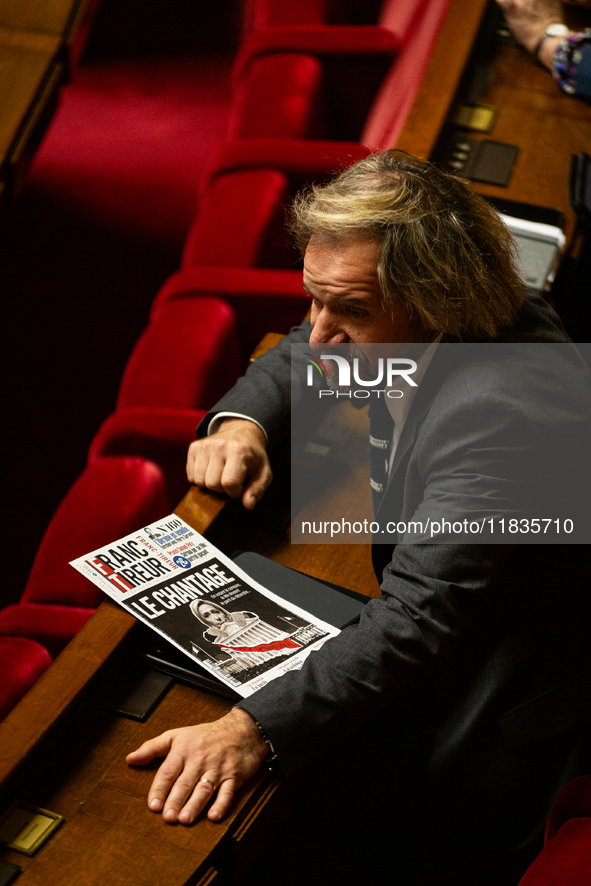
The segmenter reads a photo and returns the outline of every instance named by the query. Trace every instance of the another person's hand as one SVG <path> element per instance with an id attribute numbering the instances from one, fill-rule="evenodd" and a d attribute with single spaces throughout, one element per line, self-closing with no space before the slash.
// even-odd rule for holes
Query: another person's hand
<path id="1" fill-rule="evenodd" d="M 266 450 L 266 441 L 265 434 L 257 424 L 249 420 L 229 418 L 222 421 L 217 431 L 210 436 L 194 442 L 189 447 L 187 461 L 187 476 L 190 482 L 217 492 L 224 492 L 232 498 L 241 498 L 244 506 L 251 510 L 262 496 L 272 479 L 272 474 Z"/>
<path id="2" fill-rule="evenodd" d="M 562 0 L 496 0 L 504 13 L 506 21 L 516 40 L 530 52 L 534 52 L 548 25 L 564 21 Z"/>
<path id="3" fill-rule="evenodd" d="M 143 744 L 125 758 L 130 765 L 139 766 L 145 765 L 158 757 L 166 756 L 153 780 L 148 797 L 148 806 L 152 811 L 161 812 L 166 823 L 192 824 L 215 793 L 215 799 L 207 814 L 209 820 L 216 823 L 227 814 L 236 790 L 254 775 L 267 754 L 268 748 L 252 717 L 241 708 L 234 708 L 227 715 L 212 723 L 170 730 Z"/>

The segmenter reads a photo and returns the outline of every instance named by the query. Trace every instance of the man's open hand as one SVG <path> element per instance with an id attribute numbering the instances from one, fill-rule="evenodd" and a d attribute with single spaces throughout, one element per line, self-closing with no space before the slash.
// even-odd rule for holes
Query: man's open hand
<path id="1" fill-rule="evenodd" d="M 161 756 L 166 758 L 156 773 L 148 795 L 148 805 L 151 810 L 162 813 L 164 820 L 169 823 L 191 824 L 215 794 L 215 800 L 208 812 L 209 821 L 218 822 L 227 813 L 236 790 L 254 774 L 266 756 L 268 748 L 251 716 L 241 708 L 234 708 L 227 715 L 212 723 L 170 730 L 143 744 L 125 758 L 130 765 L 142 766 Z"/>
<path id="2" fill-rule="evenodd" d="M 272 474 L 266 450 L 266 441 L 265 434 L 257 424 L 251 421 L 242 419 L 225 419 L 215 433 L 210 436 L 194 442 L 189 447 L 187 461 L 187 476 L 190 482 L 217 492 L 224 492 L 232 498 L 242 498 L 243 505 L 251 510 L 262 496 L 272 479 Z"/>

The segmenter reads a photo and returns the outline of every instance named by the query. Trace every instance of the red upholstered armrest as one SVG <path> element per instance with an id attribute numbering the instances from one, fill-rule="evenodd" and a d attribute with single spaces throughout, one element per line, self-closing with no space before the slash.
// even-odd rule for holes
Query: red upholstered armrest
<path id="1" fill-rule="evenodd" d="M 69 565 L 70 561 L 166 514 L 168 507 L 164 489 L 164 478 L 158 466 L 138 457 L 101 460 L 86 468 L 67 493 L 49 524 L 35 558 L 21 601 L 26 604 L 95 608 L 103 598 L 101 591 Z"/>
<path id="2" fill-rule="evenodd" d="M 569 818 L 591 818 L 591 774 L 575 777 L 562 787 L 554 801 L 546 825 L 544 840 L 545 845 L 549 842 Z"/>
<path id="3" fill-rule="evenodd" d="M 247 352 L 253 351 L 265 329 L 285 334 L 293 326 L 300 324 L 309 306 L 309 300 L 303 291 L 301 271 L 248 268 L 232 266 L 188 266 L 173 274 L 163 285 L 152 306 L 152 317 L 157 318 L 159 314 L 171 300 L 197 298 L 203 293 L 221 296 L 231 304 L 237 315 L 242 340 Z M 261 318 L 264 318 L 264 329 L 261 325 Z"/>
<path id="4" fill-rule="evenodd" d="M 329 82 L 345 83 L 346 77 L 335 75 L 328 77 L 324 62 L 313 54 L 298 52 L 283 52 L 257 56 L 236 82 L 228 127 L 228 138 L 309 138 L 320 139 L 329 138 L 327 100 L 332 98 Z M 364 84 L 369 79 L 363 78 Z"/>
<path id="5" fill-rule="evenodd" d="M 47 604 L 22 603 L 6 607 L 0 614 L 0 634 L 24 637 L 34 640 L 43 645 L 54 659 L 57 656 L 94 613 L 95 608 Z"/>
<path id="6" fill-rule="evenodd" d="M 91 443 L 88 452 L 88 461 L 89 465 L 106 456 L 126 454 L 135 447 L 140 446 L 140 441 L 150 441 L 154 447 L 170 444 L 177 445 L 184 450 L 195 437 L 195 430 L 207 411 L 206 409 L 176 409 L 169 407 L 134 406 L 127 409 L 119 409 L 103 421 Z"/>
<path id="7" fill-rule="evenodd" d="M 280 52 L 302 52 L 319 55 L 345 55 L 350 54 L 356 56 L 367 55 L 391 58 L 399 48 L 400 40 L 391 30 L 379 26 L 367 25 L 302 25 L 270 27 L 253 32 L 238 54 L 234 69 L 234 78 L 240 78 L 244 73 L 249 63 L 258 56 Z"/>
<path id="8" fill-rule="evenodd" d="M 188 266 L 172 274 L 164 283 L 154 301 L 151 310 L 151 319 L 156 318 L 165 303 L 174 298 L 192 297 L 205 293 L 218 295 L 235 304 L 234 299 L 257 300 L 266 304 L 270 309 L 279 296 L 283 299 L 290 299 L 298 310 L 308 302 L 302 287 L 302 271 L 243 267 L 237 266 Z"/>
<path id="9" fill-rule="evenodd" d="M 200 297 L 191 301 L 176 302 L 151 317 L 150 322 L 137 341 L 123 373 L 117 400 L 117 410 L 130 407 L 164 407 L 196 409 L 208 407 L 228 390 L 242 373 L 246 361 L 241 359 L 241 347 L 234 312 L 226 300 Z"/>
<path id="10" fill-rule="evenodd" d="M 232 175 L 216 176 L 202 196 L 197 214 L 187 234 L 183 250 L 182 265 L 211 265 L 283 267 L 288 259 L 285 225 L 285 208 L 289 195 L 289 183 L 285 174 L 276 169 L 258 168 L 235 170 Z"/>
<path id="11" fill-rule="evenodd" d="M 135 453 L 150 452 L 156 462 L 162 450 L 170 447 L 184 454 L 189 444 L 195 437 L 196 428 L 206 414 L 206 410 L 144 407 L 132 407 L 119 410 L 111 415 L 103 422 L 89 447 L 88 460 L 89 465 L 107 456 Z M 180 467 L 184 472 L 184 460 L 180 460 Z"/>
<path id="12" fill-rule="evenodd" d="M 591 818 L 572 818 L 564 823 L 529 868 L 521 880 L 518 886 L 568 886 L 588 886 L 591 869 Z"/>
<path id="13" fill-rule="evenodd" d="M 190 485 L 186 476 L 185 467 L 187 448 L 195 438 L 196 429 L 207 410 L 143 407 L 131 407 L 116 411 L 104 421 L 90 445 L 88 462 L 90 466 L 105 456 L 140 455 L 156 463 L 162 471 L 165 479 L 168 512 L 174 508 L 186 493 Z M 150 521 L 145 521 L 136 525 L 143 525 Z"/>
<path id="14" fill-rule="evenodd" d="M 41 675 L 51 665 L 51 658 L 47 650 L 39 644 L 27 638 L 12 636 L 0 636 L 0 672 L 2 676 L 0 683 L 0 719 L 1 721 L 26 693 Z"/>

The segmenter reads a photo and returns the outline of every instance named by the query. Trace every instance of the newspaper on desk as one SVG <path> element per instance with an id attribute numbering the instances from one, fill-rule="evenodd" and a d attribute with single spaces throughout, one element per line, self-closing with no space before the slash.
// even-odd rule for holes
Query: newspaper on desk
<path id="1" fill-rule="evenodd" d="M 176 515 L 172 515 L 71 562 L 73 566 L 130 613 L 156 631 L 220 681 L 245 698 L 288 670 L 299 669 L 309 653 L 320 648 L 327 639 L 338 634 L 339 630 L 290 604 L 252 579 L 219 550 Z"/>

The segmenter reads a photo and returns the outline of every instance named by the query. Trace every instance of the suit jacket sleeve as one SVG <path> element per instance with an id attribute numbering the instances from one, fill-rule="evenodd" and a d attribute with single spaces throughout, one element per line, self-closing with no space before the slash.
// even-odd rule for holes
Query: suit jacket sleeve
<path id="1" fill-rule="evenodd" d="M 424 544 L 397 544 L 383 575 L 382 598 L 369 601 L 357 626 L 348 628 L 309 657 L 300 671 L 286 674 L 240 704 L 263 726 L 287 772 L 296 768 L 319 747 L 325 747 L 351 732 L 376 713 L 417 687 L 442 686 L 469 713 L 491 699 L 497 715 L 549 688 L 552 680 L 566 679 L 588 663 L 589 600 L 578 599 L 578 618 L 561 617 L 573 609 L 578 580 L 570 580 L 564 564 L 569 545 L 536 546 L 503 544 Z M 413 507 L 402 511 L 406 519 L 453 514 L 469 516 L 486 503 L 499 515 L 513 515 L 513 489 L 525 474 L 536 482 L 541 440 L 549 447 L 560 437 L 566 445 L 577 436 L 581 416 L 589 412 L 577 395 L 570 404 L 557 402 L 549 408 L 547 379 L 539 372 L 531 374 L 536 393 L 529 391 L 528 410 L 516 409 L 508 396 L 495 408 L 487 378 L 480 384 L 459 372 L 430 409 L 401 472 L 405 488 L 398 506 L 404 508 L 409 497 L 415 499 Z M 506 438 L 498 433 L 500 417 L 514 427 L 515 458 L 506 460 Z M 568 462 L 564 452 L 546 451 L 550 466 Z M 522 403 L 521 376 L 508 368 L 504 371 L 514 379 L 515 396 Z M 561 589 L 561 609 L 555 606 L 557 584 Z M 440 673 L 455 676 L 439 684 Z M 422 483 L 420 494 L 407 490 Z M 534 583 L 530 578 L 537 565 L 539 573 Z"/>
<path id="2" fill-rule="evenodd" d="M 209 423 L 218 412 L 234 412 L 256 420 L 265 430 L 270 444 L 282 439 L 289 430 L 290 413 L 293 405 L 291 401 L 291 344 L 308 342 L 311 329 L 310 323 L 306 322 L 301 327 L 296 327 L 275 346 L 257 359 L 248 369 L 245 375 L 238 380 L 236 384 L 212 409 L 204 418 L 197 429 L 198 437 L 206 436 Z"/>

